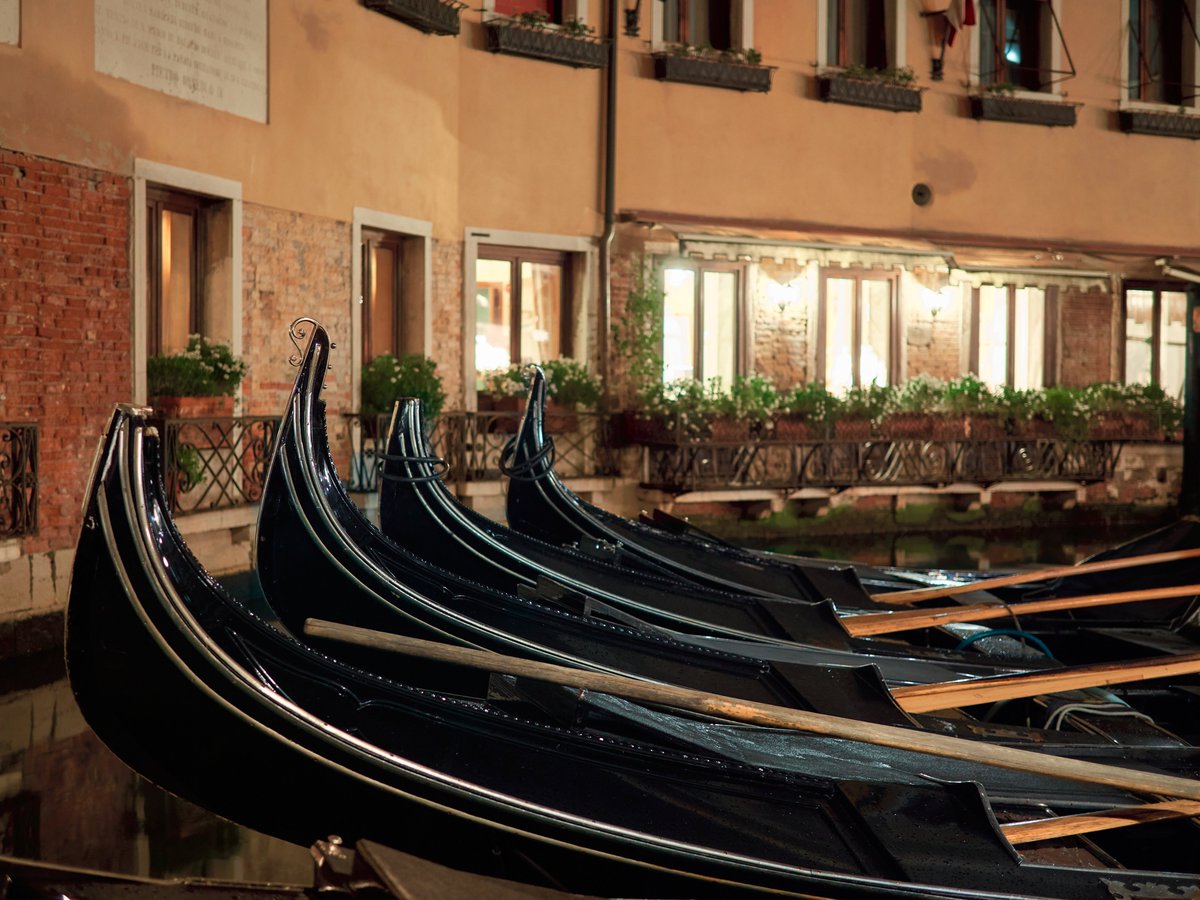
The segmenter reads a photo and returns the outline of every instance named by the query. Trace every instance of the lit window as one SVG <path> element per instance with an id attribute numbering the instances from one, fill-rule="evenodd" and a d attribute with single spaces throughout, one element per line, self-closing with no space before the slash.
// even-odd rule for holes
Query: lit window
<path id="1" fill-rule="evenodd" d="M 1043 91 L 1053 82 L 1050 46 L 1055 24 L 1052 4 L 1043 0 L 981 0 L 979 17 L 980 79 L 981 84 L 1008 84 L 1028 91 Z"/>
<path id="2" fill-rule="evenodd" d="M 1171 397 L 1182 398 L 1186 360 L 1186 343 L 1187 339 L 1186 316 L 1186 292 L 1161 288 L 1156 286 L 1126 287 L 1124 292 L 1124 313 L 1125 325 L 1123 378 L 1126 383 L 1157 384 Z"/>
<path id="3" fill-rule="evenodd" d="M 695 267 L 676 264 L 664 268 L 664 322 L 663 337 L 664 381 L 684 378 L 703 380 L 720 377 L 727 386 L 739 372 L 739 353 L 741 302 L 741 269 L 711 264 Z"/>
<path id="4" fill-rule="evenodd" d="M 818 367 L 828 388 L 835 392 L 872 384 L 887 385 L 895 380 L 894 365 L 896 357 L 894 346 L 896 338 L 893 329 L 895 293 L 895 280 L 890 276 L 836 269 L 823 273 L 819 328 L 821 335 L 818 351 Z"/>
<path id="5" fill-rule="evenodd" d="M 364 293 L 365 309 L 363 319 L 363 360 L 367 362 L 381 354 L 399 355 L 400 338 L 401 256 L 401 240 L 396 236 L 364 229 L 363 238 Z"/>
<path id="6" fill-rule="evenodd" d="M 1197 53 L 1200 48 L 1200 37 L 1197 30 L 1195 0 L 1129 0 L 1129 99 L 1177 106 L 1195 105 L 1197 93 Z"/>
<path id="7" fill-rule="evenodd" d="M 515 364 L 540 363 L 570 355 L 569 307 L 566 292 L 569 281 L 569 258 L 566 253 L 525 249 L 482 247 L 476 265 L 476 370 L 482 372 Z"/>
<path id="8" fill-rule="evenodd" d="M 1047 357 L 1053 350 L 1047 338 L 1047 299 L 1045 290 L 1011 285 L 984 285 L 972 291 L 971 352 L 969 367 L 980 380 L 993 387 L 1008 386 L 1020 389 L 1043 388 L 1047 383 L 1046 373 L 1053 370 L 1053 364 L 1048 364 Z"/>

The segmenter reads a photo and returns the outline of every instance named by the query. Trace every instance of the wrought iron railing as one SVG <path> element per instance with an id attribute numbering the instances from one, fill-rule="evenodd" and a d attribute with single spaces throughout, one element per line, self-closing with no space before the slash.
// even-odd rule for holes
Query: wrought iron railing
<path id="1" fill-rule="evenodd" d="M 216 418 L 168 418 L 162 420 L 162 446 L 165 487 L 173 512 L 186 513 L 230 508 L 256 502 L 261 498 L 269 457 L 280 421 L 278 416 L 235 416 Z"/>
<path id="2" fill-rule="evenodd" d="M 500 479 L 501 475 L 499 462 L 504 447 L 517 431 L 521 416 L 519 412 L 489 411 L 485 412 L 444 412 L 436 419 L 429 437 L 434 453 L 446 460 L 447 468 L 443 477 L 448 482 L 469 482 Z M 606 417 L 590 412 L 551 413 L 546 416 L 546 427 L 555 440 L 555 473 L 562 478 L 587 477 L 612 474 L 616 471 L 615 456 L 610 447 Z M 378 489 L 380 464 L 389 417 L 347 413 L 351 450 L 349 488 L 353 491 L 373 492 Z"/>
<path id="3" fill-rule="evenodd" d="M 0 423 L 0 538 L 10 538 L 33 534 L 37 528 L 38 494 L 38 425 L 28 423 Z"/>
<path id="4" fill-rule="evenodd" d="M 1086 484 L 1111 479 L 1120 453 L 1122 441 L 1096 440 L 1067 441 L 1050 438 L 1012 438 L 985 440 L 884 439 L 861 441 L 832 440 L 795 442 L 745 440 L 737 442 L 708 441 L 648 443 L 643 448 L 643 485 L 673 492 L 751 487 L 787 490 L 865 486 L 937 486 L 960 482 L 986 485 L 1009 480 L 1062 480 Z"/>

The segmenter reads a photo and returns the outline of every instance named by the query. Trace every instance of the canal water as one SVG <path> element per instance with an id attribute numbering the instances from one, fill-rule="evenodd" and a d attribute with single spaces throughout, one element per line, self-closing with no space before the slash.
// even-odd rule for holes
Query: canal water
<path id="1" fill-rule="evenodd" d="M 312 865 L 306 849 L 241 828 L 156 788 L 120 762 L 88 728 L 74 701 L 60 656 L 54 655 L 0 662 L 0 854 L 151 877 L 185 876 L 310 885 Z M 940 536 L 936 539 L 904 537 L 796 543 L 777 539 L 759 542 L 782 550 L 875 563 L 956 568 L 1006 568 L 1072 562 L 1129 536 L 1105 532 L 1091 537 L 1059 533 L 1021 539 L 990 539 L 976 535 Z M 221 579 L 231 591 L 268 613 L 251 575 Z"/>

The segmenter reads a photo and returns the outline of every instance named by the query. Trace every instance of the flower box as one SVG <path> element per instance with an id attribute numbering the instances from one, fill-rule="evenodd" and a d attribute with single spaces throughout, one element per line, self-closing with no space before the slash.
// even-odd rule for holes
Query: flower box
<path id="1" fill-rule="evenodd" d="M 881 433 L 886 437 L 897 439 L 916 439 L 927 440 L 931 438 L 934 430 L 935 416 L 929 413 L 915 412 L 898 412 L 887 415 L 881 424 Z"/>
<path id="2" fill-rule="evenodd" d="M 226 418 L 233 416 L 234 402 L 233 396 L 215 396 L 197 397 L 175 396 L 153 396 L 148 399 L 148 405 L 165 418 Z"/>
<path id="3" fill-rule="evenodd" d="M 460 33 L 460 12 L 467 5 L 456 0 L 363 0 L 363 5 L 368 8 L 430 34 L 447 35 L 456 35 Z"/>
<path id="4" fill-rule="evenodd" d="M 867 441 L 873 437 L 873 423 L 868 419 L 839 419 L 834 424 L 834 435 L 837 440 Z"/>
<path id="5" fill-rule="evenodd" d="M 817 425 L 810 424 L 804 417 L 796 414 L 782 414 L 775 419 L 773 434 L 773 439 L 780 441 L 801 442 L 806 441 L 820 434 L 822 429 Z"/>
<path id="6" fill-rule="evenodd" d="M 741 91 L 770 92 L 773 67 L 712 58 L 685 55 L 669 52 L 652 53 L 654 64 L 654 75 L 658 80 L 723 88 Z"/>
<path id="7" fill-rule="evenodd" d="M 493 52 L 555 62 L 579 68 L 603 68 L 607 63 L 606 44 L 599 39 L 583 35 L 574 35 L 564 31 L 550 28 L 530 28 L 514 21 L 503 19 L 494 19 L 484 23 L 488 49 Z"/>
<path id="8" fill-rule="evenodd" d="M 922 108 L 922 93 L 919 88 L 880 81 L 849 78 L 838 74 L 818 75 L 819 96 L 823 101 L 903 112 L 919 112 Z"/>
<path id="9" fill-rule="evenodd" d="M 1127 133 L 1187 138 L 1193 140 L 1200 139 L 1200 115 L 1172 111 L 1134 110 L 1119 110 L 1118 117 L 1120 129 Z"/>
<path id="10" fill-rule="evenodd" d="M 1002 94 L 982 94 L 969 97 L 972 117 L 976 119 L 1051 126 L 1072 127 L 1076 124 L 1076 104 L 1054 101 L 1044 101 Z"/>

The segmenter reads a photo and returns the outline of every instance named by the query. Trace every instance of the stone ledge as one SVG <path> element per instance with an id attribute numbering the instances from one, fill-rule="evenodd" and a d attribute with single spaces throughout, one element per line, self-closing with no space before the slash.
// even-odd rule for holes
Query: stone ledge
<path id="1" fill-rule="evenodd" d="M 0 541 L 0 563 L 5 563 L 14 561 L 22 555 L 22 543 L 21 539 L 12 539 L 8 540 Z"/>
<path id="2" fill-rule="evenodd" d="M 257 525 L 260 504 L 255 504 L 226 509 L 176 515 L 174 521 L 180 533 L 186 536 L 221 530 Z"/>

